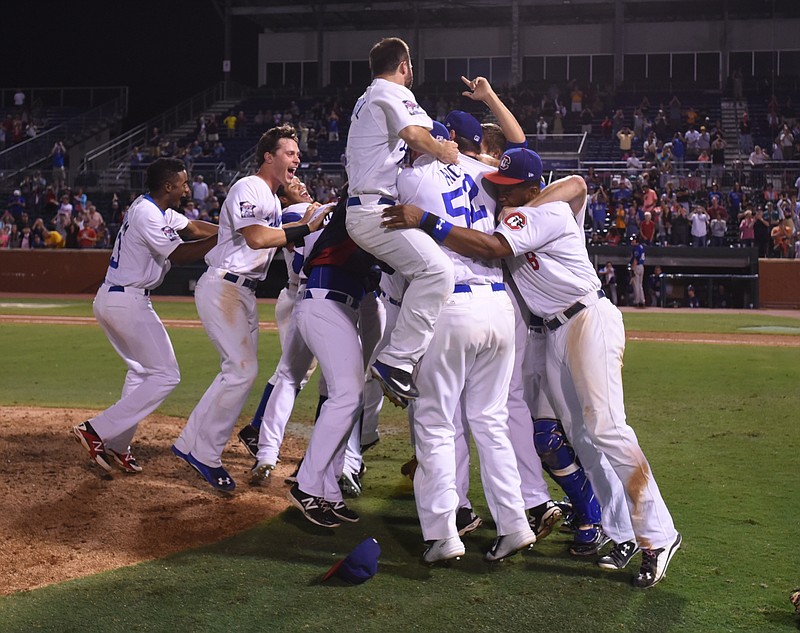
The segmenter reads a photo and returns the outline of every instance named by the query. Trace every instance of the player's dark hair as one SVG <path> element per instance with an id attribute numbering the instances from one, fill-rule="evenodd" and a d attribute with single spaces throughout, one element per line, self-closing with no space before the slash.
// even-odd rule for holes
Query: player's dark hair
<path id="1" fill-rule="evenodd" d="M 400 38 L 393 37 L 382 39 L 371 48 L 369 55 L 369 65 L 373 77 L 375 77 L 395 71 L 403 61 L 410 61 L 410 55 L 408 45 Z"/>
<path id="2" fill-rule="evenodd" d="M 458 147 L 459 152 L 465 154 L 473 153 L 480 154 L 481 150 L 480 144 L 471 139 L 460 136 L 457 133 L 454 140 Z"/>
<path id="3" fill-rule="evenodd" d="M 494 123 L 481 123 L 483 134 L 483 140 L 486 147 L 487 153 L 498 158 L 502 155 L 506 148 L 507 140 L 500 126 Z"/>
<path id="4" fill-rule="evenodd" d="M 256 154 L 257 167 L 260 167 L 265 161 L 264 154 L 268 152 L 274 154 L 278 147 L 280 140 L 284 138 L 291 139 L 298 143 L 296 131 L 291 125 L 285 124 L 270 129 L 261 136 L 257 145 Z"/>
<path id="5" fill-rule="evenodd" d="M 175 158 L 158 158 L 149 165 L 146 171 L 146 185 L 149 192 L 154 193 L 159 192 L 167 182 L 171 182 L 181 172 L 186 170 L 186 166 L 183 161 Z"/>

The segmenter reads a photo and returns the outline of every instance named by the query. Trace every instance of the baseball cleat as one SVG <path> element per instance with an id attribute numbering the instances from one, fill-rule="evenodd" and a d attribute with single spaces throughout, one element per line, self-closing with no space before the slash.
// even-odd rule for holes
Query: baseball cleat
<path id="1" fill-rule="evenodd" d="M 394 404 L 402 408 L 406 408 L 411 401 L 419 397 L 419 392 L 414 382 L 410 373 L 401 369 L 387 365 L 377 360 L 370 368 L 373 377 L 379 382 L 386 397 Z"/>
<path id="2" fill-rule="evenodd" d="M 301 491 L 296 482 L 289 491 L 288 497 L 292 504 L 302 512 L 306 519 L 313 523 L 322 527 L 331 528 L 339 527 L 341 524 L 338 517 L 334 513 L 329 503 L 324 499 L 310 495 Z"/>
<path id="3" fill-rule="evenodd" d="M 362 487 L 359 475 L 357 473 L 345 471 L 338 480 L 339 487 L 343 494 L 349 497 L 358 497 L 362 491 Z"/>
<path id="4" fill-rule="evenodd" d="M 458 509 L 456 515 L 456 529 L 457 527 L 459 537 L 463 536 L 474 531 L 482 525 L 482 519 L 474 513 L 473 509 L 465 506 Z"/>
<path id="5" fill-rule="evenodd" d="M 633 557 L 640 549 L 635 541 L 627 541 L 615 545 L 610 552 L 596 561 L 597 566 L 604 569 L 615 570 L 620 570 L 625 568 Z"/>
<path id="6" fill-rule="evenodd" d="M 239 440 L 254 459 L 257 459 L 259 435 L 260 432 L 251 425 L 247 423 L 237 434 Z"/>
<path id="7" fill-rule="evenodd" d="M 458 560 L 465 554 L 465 547 L 460 538 L 457 536 L 444 539 L 435 540 L 430 543 L 423 554 L 423 559 L 426 563 L 431 564 L 445 561 L 453 559 Z"/>
<path id="8" fill-rule="evenodd" d="M 409 478 L 413 482 L 414 477 L 418 464 L 417 457 L 413 454 L 410 459 L 401 466 L 400 470 L 401 474 Z"/>
<path id="9" fill-rule="evenodd" d="M 222 466 L 216 467 L 210 467 L 197 460 L 191 453 L 184 453 L 178 449 L 173 444 L 172 451 L 176 456 L 185 461 L 197 471 L 206 481 L 211 486 L 218 491 L 229 492 L 235 489 L 235 483 L 228 472 Z"/>
<path id="10" fill-rule="evenodd" d="M 561 508 L 551 500 L 527 510 L 529 525 L 536 535 L 537 540 L 541 540 L 550 534 L 554 526 L 563 517 Z"/>
<path id="11" fill-rule="evenodd" d="M 251 484 L 258 484 L 266 480 L 270 479 L 271 472 L 275 469 L 275 465 L 267 462 L 256 461 L 252 468 L 250 470 Z"/>
<path id="12" fill-rule="evenodd" d="M 673 543 L 666 547 L 658 549 L 642 549 L 643 558 L 641 567 L 637 575 L 633 580 L 633 586 L 640 588 L 648 588 L 653 586 L 659 582 L 665 577 L 668 565 L 675 553 L 680 547 L 682 543 L 682 538 L 679 532 Z"/>
<path id="13" fill-rule="evenodd" d="M 107 454 L 109 454 L 117 465 L 123 472 L 132 473 L 139 473 L 143 470 L 129 450 L 124 453 L 120 453 L 111 449 L 106 449 Z"/>
<path id="14" fill-rule="evenodd" d="M 71 432 L 89 453 L 91 459 L 103 469 L 108 472 L 112 472 L 112 466 L 109 461 L 103 441 L 94 430 L 88 421 L 73 427 Z"/>
<path id="15" fill-rule="evenodd" d="M 484 556 L 484 560 L 491 562 L 499 561 L 522 550 L 531 548 L 536 542 L 536 536 L 532 530 L 528 528 L 506 535 L 499 536 L 495 539 L 491 548 Z"/>
<path id="16" fill-rule="evenodd" d="M 790 603 L 794 606 L 796 610 L 796 614 L 800 614 L 800 589 L 795 589 L 790 596 Z"/>
<path id="17" fill-rule="evenodd" d="M 334 502 L 328 502 L 331 511 L 338 519 L 349 522 L 354 523 L 359 521 L 360 517 L 356 512 L 346 506 L 345 501 L 336 501 Z"/>
<path id="18" fill-rule="evenodd" d="M 570 554 L 577 556 L 592 556 L 598 554 L 601 549 L 612 540 L 603 532 L 599 525 L 576 528 L 574 540 L 569 549 Z"/>
<path id="19" fill-rule="evenodd" d="M 297 477 L 298 473 L 303 461 L 303 458 L 301 458 L 296 467 L 291 474 L 284 479 L 284 483 L 289 484 L 297 484 Z"/>

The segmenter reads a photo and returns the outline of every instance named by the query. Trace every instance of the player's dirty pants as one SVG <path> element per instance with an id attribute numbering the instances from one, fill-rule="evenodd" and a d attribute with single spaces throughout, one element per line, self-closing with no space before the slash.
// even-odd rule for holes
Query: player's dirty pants
<path id="1" fill-rule="evenodd" d="M 342 494 L 337 482 L 343 467 L 345 445 L 362 406 L 365 373 L 361 346 L 356 325 L 359 313 L 350 306 L 324 298 L 327 289 L 314 289 L 315 297 L 301 300 L 294 312 L 298 332 L 305 344 L 305 349 L 298 344 L 297 353 L 306 360 L 315 355 L 327 385 L 327 399 L 322 406 L 297 477 L 298 487 L 305 493 L 332 501 L 342 500 Z M 299 370 L 295 375 L 286 377 L 297 384 L 303 376 Z"/>
<path id="2" fill-rule="evenodd" d="M 387 345 L 378 356 L 378 360 L 388 365 L 411 371 L 427 348 L 433 332 L 433 327 L 444 302 L 449 296 L 454 286 L 453 267 L 452 262 L 430 236 L 417 229 L 389 230 L 381 227 L 383 209 L 388 205 L 375 204 L 347 206 L 346 228 L 350 236 L 359 246 L 390 266 L 406 278 L 409 284 L 404 295 L 396 326 Z"/>
<path id="3" fill-rule="evenodd" d="M 108 292 L 109 285 L 103 284 L 98 291 L 93 306 L 94 314 L 115 350 L 125 362 L 128 368 L 120 400 L 90 421 L 93 427 L 108 448 L 121 453 L 127 452 L 139 422 L 157 408 L 166 398 L 180 381 L 179 369 L 170 339 L 160 319 L 153 309 L 149 297 L 141 290 L 130 288 L 122 292 Z"/>
<path id="4" fill-rule="evenodd" d="M 257 360 L 258 318 L 256 300 L 254 291 L 227 281 L 207 271 L 198 281 L 195 292 L 197 310 L 206 332 L 219 353 L 221 369 L 190 415 L 186 425 L 175 443 L 175 447 L 185 453 L 191 453 L 198 461 L 211 467 L 221 466 L 221 456 L 258 372 Z"/>
<path id="5" fill-rule="evenodd" d="M 460 399 L 479 453 L 482 482 L 488 506 L 501 536 L 528 528 L 515 458 L 508 431 L 506 402 L 513 361 L 513 309 L 505 292 L 495 292 L 488 286 L 473 286 L 473 292 L 454 293 L 443 308 L 427 353 L 418 366 L 417 383 L 420 387 L 420 398 L 413 403 L 414 428 L 418 466 L 414 479 L 415 498 L 424 540 L 436 540 L 457 536 L 455 517 L 459 502 L 457 491 L 453 416 Z"/>
<path id="6" fill-rule="evenodd" d="M 586 433 L 576 433 L 565 429 L 566 434 L 579 460 L 602 511 L 601 523 L 604 531 L 616 544 L 635 539 L 624 492 L 617 476 L 608 460 L 597 448 Z M 524 371 L 526 378 L 526 398 L 536 419 L 557 419 L 553 406 L 553 401 L 546 374 L 547 338 L 544 326 L 530 329 L 524 364 Z"/>
<path id="7" fill-rule="evenodd" d="M 547 333 L 547 376 L 556 413 L 561 420 L 568 437 L 572 440 L 586 434 L 600 452 L 607 457 L 623 489 L 637 543 L 647 549 L 666 547 L 675 540 L 677 533 L 652 472 L 633 430 L 626 422 L 623 397 L 622 364 L 625 336 L 621 313 L 605 298 L 595 300 L 590 296 L 582 300 L 588 306 L 556 330 Z M 598 486 L 591 480 L 599 499 L 603 503 Z M 589 471 L 584 455 L 578 452 L 584 467 Z"/>

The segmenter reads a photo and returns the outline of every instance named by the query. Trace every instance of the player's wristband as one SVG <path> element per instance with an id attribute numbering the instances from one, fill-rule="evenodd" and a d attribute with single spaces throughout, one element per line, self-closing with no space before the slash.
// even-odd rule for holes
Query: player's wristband
<path id="1" fill-rule="evenodd" d="M 305 236 L 310 234 L 310 229 L 307 224 L 285 228 L 283 228 L 286 238 L 286 243 L 294 243 L 297 245 L 302 245 L 302 241 Z"/>
<path id="2" fill-rule="evenodd" d="M 440 243 L 444 242 L 447 236 L 454 226 L 445 220 L 436 215 L 424 211 L 420 223 L 420 228 Z"/>

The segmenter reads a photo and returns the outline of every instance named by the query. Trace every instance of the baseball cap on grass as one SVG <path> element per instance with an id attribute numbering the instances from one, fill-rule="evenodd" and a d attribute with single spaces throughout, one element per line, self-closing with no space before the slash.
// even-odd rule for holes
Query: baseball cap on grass
<path id="1" fill-rule="evenodd" d="M 381 550 L 376 540 L 371 537 L 366 539 L 356 546 L 349 555 L 332 566 L 321 580 L 324 582 L 335 576 L 353 584 L 360 584 L 374 576 L 377 572 L 379 558 Z"/>
<path id="2" fill-rule="evenodd" d="M 476 118 L 470 114 L 459 110 L 453 110 L 445 117 L 445 125 L 448 130 L 454 130 L 457 136 L 472 140 L 476 143 L 480 144 L 482 139 L 483 133 L 482 127 Z"/>
<path id="3" fill-rule="evenodd" d="M 437 140 L 449 140 L 449 134 L 448 130 L 445 125 L 437 121 L 433 121 L 433 127 L 430 133 L 433 138 Z"/>
<path id="4" fill-rule="evenodd" d="M 488 181 L 497 185 L 513 185 L 528 182 L 542 183 L 543 164 L 538 154 L 531 150 L 524 148 L 513 148 L 505 152 L 501 158 L 498 170 L 487 174 L 483 177 Z"/>

